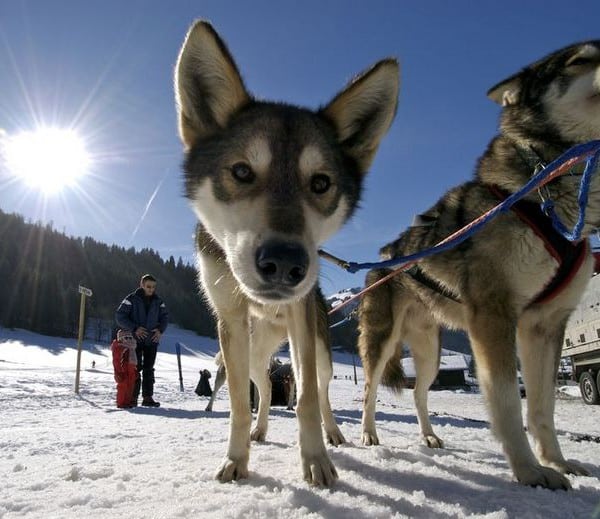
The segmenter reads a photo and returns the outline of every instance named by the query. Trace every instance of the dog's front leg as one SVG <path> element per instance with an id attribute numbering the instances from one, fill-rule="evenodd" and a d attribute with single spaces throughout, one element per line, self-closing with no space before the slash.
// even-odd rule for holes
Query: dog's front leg
<path id="1" fill-rule="evenodd" d="M 247 319 L 232 319 L 225 321 L 219 318 L 219 339 L 226 369 L 231 408 L 229 444 L 227 454 L 216 476 L 222 483 L 247 477 L 250 445 L 250 428 L 252 419 L 249 402 L 249 348 L 248 341 L 249 337 Z"/>
<path id="2" fill-rule="evenodd" d="M 565 311 L 562 317 L 559 312 L 545 314 L 540 308 L 534 308 L 525 313 L 520 319 L 518 331 L 518 340 L 522 370 L 526 389 L 529 431 L 535 440 L 537 456 L 541 464 L 555 469 L 564 474 L 590 475 L 587 469 L 576 462 L 565 460 L 561 451 L 556 432 L 554 420 L 556 377 L 559 365 L 563 339 L 569 314 Z"/>
<path id="3" fill-rule="evenodd" d="M 540 465 L 533 454 L 523 427 L 521 404 L 517 382 L 517 365 L 515 333 L 516 322 L 501 304 L 490 304 L 486 307 L 483 305 L 471 308 L 468 322 L 470 339 L 476 362 L 480 386 L 487 398 L 493 430 L 501 442 L 508 461 L 518 481 L 523 484 L 534 486 L 540 486 L 552 489 L 564 489 L 571 488 L 568 480 L 553 469 Z"/>
<path id="4" fill-rule="evenodd" d="M 298 391 L 297 405 L 296 410 L 299 423 L 299 440 L 304 479 L 312 485 L 331 486 L 337 478 L 337 473 L 326 451 L 321 429 L 316 363 L 316 314 L 315 297 L 312 292 L 304 300 L 288 305 L 287 319 L 288 333 Z"/>

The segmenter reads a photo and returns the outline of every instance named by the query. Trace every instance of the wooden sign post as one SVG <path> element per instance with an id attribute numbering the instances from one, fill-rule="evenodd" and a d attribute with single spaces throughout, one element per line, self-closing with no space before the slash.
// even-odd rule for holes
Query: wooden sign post
<path id="1" fill-rule="evenodd" d="M 81 359 L 82 346 L 85 324 L 85 307 L 86 297 L 92 297 L 92 290 L 80 285 L 77 290 L 81 295 L 80 305 L 79 326 L 78 337 L 77 356 L 76 369 L 75 386 L 74 390 L 76 394 L 79 394 L 80 377 Z"/>
<path id="2" fill-rule="evenodd" d="M 178 367 L 179 376 L 180 390 L 182 393 L 184 390 L 183 379 L 182 375 L 181 354 L 181 345 L 178 341 L 176 344 L 176 351 Z"/>

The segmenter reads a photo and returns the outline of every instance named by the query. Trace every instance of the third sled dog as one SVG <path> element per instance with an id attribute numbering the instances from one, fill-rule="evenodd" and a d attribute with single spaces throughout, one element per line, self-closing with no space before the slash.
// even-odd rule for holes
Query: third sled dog
<path id="1" fill-rule="evenodd" d="M 330 358 L 321 332 L 325 317 L 318 300 L 318 246 L 340 228 L 354 210 L 360 197 L 362 181 L 380 143 L 395 115 L 399 85 L 398 63 L 391 59 L 380 61 L 350 84 L 317 112 L 287 104 L 259 101 L 248 93 L 236 66 L 223 41 L 207 22 L 197 22 L 189 31 L 177 61 L 175 83 L 180 135 L 187 152 L 184 165 L 186 194 L 200 222 L 196 234 L 200 279 L 205 293 L 217 317 L 220 346 L 226 368 L 231 406 L 229 446 L 216 478 L 223 481 L 247 477 L 250 441 L 249 378 L 253 369 L 266 370 L 270 356 L 284 338 L 288 337 L 298 388 L 299 447 L 304 478 L 312 484 L 329 485 L 338 477 L 328 456 L 321 432 L 321 417 L 328 435 L 335 442 L 343 441 L 329 406 L 327 388 L 331 374 Z M 259 423 L 253 436 L 263 438 L 267 423 Z"/>
<path id="2" fill-rule="evenodd" d="M 252 439 L 259 440 L 264 439 L 256 437 L 258 431 L 266 431 L 271 399 L 272 373 L 279 372 L 284 384 L 287 385 L 287 410 L 293 410 L 295 397 L 295 382 L 292 370 L 289 364 L 282 365 L 277 363 L 272 356 L 267 369 L 263 369 L 264 363 L 263 359 L 256 363 L 261 367 L 259 373 L 255 373 L 255 379 L 251 378 L 257 388 L 263 386 L 263 396 L 265 405 L 259 406 L 258 411 L 257 426 L 251 435 Z M 218 367 L 212 394 L 205 409 L 206 412 L 212 412 L 218 391 L 226 382 L 226 372 L 222 356 L 219 352 L 215 358 L 215 362 Z M 343 437 L 339 434 L 329 434 L 326 427 L 329 443 L 336 445 L 344 442 Z M 338 432 L 337 426 L 330 429 L 336 433 Z M 258 424 L 265 424 L 264 428 L 259 427 Z M 250 371 L 252 374 L 252 367 Z"/>
<path id="3" fill-rule="evenodd" d="M 548 218 L 540 211 L 540 195 L 534 192 L 512 210 L 496 218 L 475 236 L 448 252 L 431 257 L 368 293 L 361 302 L 359 347 L 365 370 L 365 393 L 363 419 L 363 443 L 378 444 L 375 423 L 376 390 L 379 382 L 398 388 L 401 377 L 400 362 L 402 343 L 410 345 L 417 374 L 414 396 L 422 434 L 430 447 L 442 446 L 428 419 L 427 392 L 439 369 L 440 325 L 467 330 L 475 357 L 479 382 L 488 403 L 492 426 L 519 483 L 555 488 L 569 488 L 569 483 L 563 474 L 587 474 L 582 465 L 564 459 L 557 440 L 554 422 L 554 385 L 566 323 L 589 281 L 593 266 L 587 238 L 600 223 L 600 176 L 596 175 L 591 187 L 582 242 L 572 245 L 554 231 Z M 487 96 L 503 106 L 499 133 L 479 160 L 474 180 L 450 190 L 439 202 L 418 218 L 418 222 L 381 250 L 382 259 L 405 255 L 430 247 L 499 203 L 504 198 L 524 185 L 540 163 L 547 163 L 577 143 L 600 138 L 600 41 L 592 41 L 566 47 L 536 62 L 490 89 Z M 541 194 L 554 200 L 557 213 L 567 225 L 573 226 L 577 213 L 578 184 L 582 167 L 573 174 L 556 179 Z M 531 450 L 523 425 L 517 378 L 517 361 L 519 357 L 528 399 L 528 427 L 535 444 L 535 453 Z M 390 271 L 373 270 L 366 276 L 369 285 Z"/>

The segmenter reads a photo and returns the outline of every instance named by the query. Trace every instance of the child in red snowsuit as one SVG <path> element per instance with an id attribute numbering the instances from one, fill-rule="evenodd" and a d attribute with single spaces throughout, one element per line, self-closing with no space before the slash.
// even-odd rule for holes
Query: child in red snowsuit
<path id="1" fill-rule="evenodd" d="M 117 337 L 111 344 L 112 356 L 114 371 L 114 377 L 117 384 L 117 407 L 122 408 L 136 407 L 137 403 L 133 401 L 133 397 L 134 389 L 138 375 L 137 369 L 136 342 L 131 331 L 125 330 L 118 330 Z"/>

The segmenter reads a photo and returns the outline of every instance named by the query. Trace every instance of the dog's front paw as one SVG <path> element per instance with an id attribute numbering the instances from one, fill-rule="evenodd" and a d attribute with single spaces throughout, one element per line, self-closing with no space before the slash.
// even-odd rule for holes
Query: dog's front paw
<path id="1" fill-rule="evenodd" d="M 538 486 L 554 490 L 562 489 L 563 490 L 568 490 L 572 488 L 567 478 L 555 470 L 551 468 L 538 465 L 531 465 L 529 466 L 524 466 L 515 471 L 515 475 L 519 483 L 530 486 Z"/>
<path id="2" fill-rule="evenodd" d="M 365 430 L 362 434 L 362 441 L 363 445 L 368 446 L 380 445 L 379 444 L 379 442 L 378 437 L 375 431 L 369 431 Z"/>
<path id="3" fill-rule="evenodd" d="M 336 447 L 346 442 L 345 438 L 337 425 L 330 430 L 326 431 L 326 435 L 328 443 Z"/>
<path id="4" fill-rule="evenodd" d="M 563 474 L 570 474 L 582 476 L 590 476 L 590 472 L 584 467 L 580 464 L 574 461 L 558 460 L 560 461 L 550 461 L 540 460 L 542 464 L 547 467 L 551 468 Z"/>
<path id="5" fill-rule="evenodd" d="M 246 478 L 248 477 L 248 459 L 233 459 L 226 457 L 216 475 L 216 479 L 223 483 Z"/>
<path id="6" fill-rule="evenodd" d="M 323 453 L 310 455 L 302 455 L 303 472 L 304 478 L 310 485 L 325 487 L 331 487 L 338 478 L 337 472 L 326 451 L 321 452 Z"/>
<path id="7" fill-rule="evenodd" d="M 444 444 L 442 440 L 434 434 L 428 434 L 423 436 L 423 440 L 426 446 L 430 448 L 443 448 Z"/>
<path id="8" fill-rule="evenodd" d="M 267 430 L 264 428 L 257 426 L 252 430 L 251 435 L 251 440 L 257 442 L 264 442 L 266 438 Z"/>

